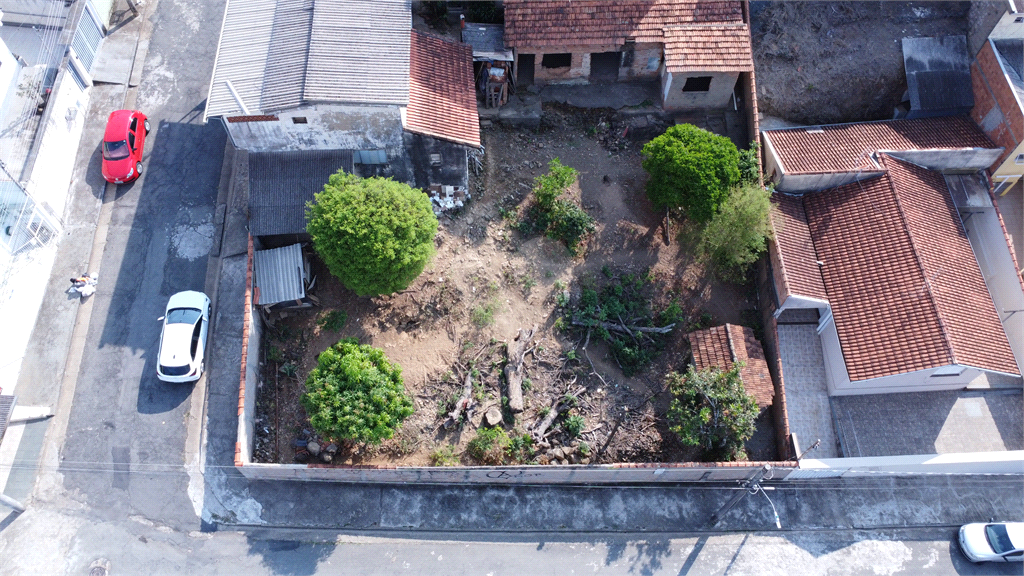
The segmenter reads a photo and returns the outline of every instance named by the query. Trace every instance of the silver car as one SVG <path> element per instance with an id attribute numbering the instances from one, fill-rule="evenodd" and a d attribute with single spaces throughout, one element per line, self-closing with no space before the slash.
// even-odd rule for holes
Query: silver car
<path id="1" fill-rule="evenodd" d="M 974 562 L 1017 562 L 1024 561 L 1024 522 L 997 522 L 995 523 L 973 523 L 962 526 L 959 531 L 959 542 L 961 550 L 968 559 Z"/>
<path id="2" fill-rule="evenodd" d="M 175 383 L 197 381 L 202 375 L 205 367 L 204 353 L 207 340 L 210 316 L 210 298 L 203 293 L 194 291 L 184 291 L 171 296 L 167 305 L 165 315 L 158 319 L 163 322 L 160 340 L 157 367 L 157 375 L 160 380 Z"/>

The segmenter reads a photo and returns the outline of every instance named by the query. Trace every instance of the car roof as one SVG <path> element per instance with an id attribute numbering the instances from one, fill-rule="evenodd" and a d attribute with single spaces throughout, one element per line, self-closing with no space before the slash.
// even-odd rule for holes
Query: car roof
<path id="1" fill-rule="evenodd" d="M 208 298 L 204 293 L 196 291 L 185 291 L 174 294 L 168 299 L 167 310 L 178 308 L 192 308 L 205 311 L 205 306 Z"/>
<path id="2" fill-rule="evenodd" d="M 108 119 L 104 136 L 104 141 L 117 141 L 124 140 L 127 136 L 129 122 L 134 111 L 130 110 L 118 110 L 111 113 Z"/>
<path id="3" fill-rule="evenodd" d="M 1015 549 L 1019 549 L 1024 548 L 1024 522 L 1007 522 L 1005 523 L 1008 535 Z"/>
<path id="4" fill-rule="evenodd" d="M 191 340 L 193 329 L 193 324 L 164 324 L 163 337 L 159 354 L 159 363 L 163 366 L 179 366 L 188 365 L 192 362 L 191 351 Z"/>

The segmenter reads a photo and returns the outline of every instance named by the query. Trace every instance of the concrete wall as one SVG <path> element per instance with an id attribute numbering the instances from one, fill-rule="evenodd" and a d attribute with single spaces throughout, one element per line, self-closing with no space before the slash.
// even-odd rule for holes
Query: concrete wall
<path id="1" fill-rule="evenodd" d="M 902 456 L 842 458 L 828 459 L 804 459 L 800 461 L 799 469 L 791 472 L 785 479 L 792 480 L 820 477 L 841 476 L 867 476 L 933 474 L 1024 474 L 1024 451 L 1006 451 L 999 452 L 955 453 Z"/>
<path id="2" fill-rule="evenodd" d="M 640 43 L 632 46 L 610 45 L 526 47 L 517 49 L 517 55 L 534 54 L 534 83 L 538 85 L 553 84 L 586 84 L 590 82 L 591 64 L 591 53 L 621 52 L 618 76 L 618 81 L 641 80 L 652 80 L 658 77 L 663 61 L 661 44 L 651 43 Z M 543 66 L 543 54 L 564 54 L 571 53 L 571 63 L 568 67 L 556 68 L 547 68 Z"/>
<path id="3" fill-rule="evenodd" d="M 892 156 L 933 170 L 986 170 L 996 164 L 1006 151 L 1000 148 L 992 149 L 975 148 L 966 150 L 922 150 L 900 151 L 883 151 Z"/>
<path id="4" fill-rule="evenodd" d="M 665 71 L 662 77 L 663 108 L 667 110 L 678 110 L 712 108 L 721 108 L 731 105 L 731 98 L 740 74 L 733 72 L 698 72 L 674 73 Z M 683 88 L 688 77 L 706 77 L 712 78 L 708 92 L 683 92 Z"/>
<path id="5" fill-rule="evenodd" d="M 1024 38 L 1024 23 L 1015 22 L 1016 18 L 1022 15 L 1019 13 L 1013 13 L 1006 11 L 994 25 L 988 34 L 988 38 L 993 39 L 1001 39 Z M 1005 10 L 1009 6 L 1003 6 Z M 1019 2 L 1016 6 L 1020 7 Z"/>
<path id="6" fill-rule="evenodd" d="M 0 115 L 6 112 L 8 106 L 12 96 L 17 88 L 17 79 L 22 67 L 13 54 L 2 40 L 0 40 L 0 99 Z"/>
<path id="7" fill-rule="evenodd" d="M 233 122 L 230 118 L 224 123 L 236 148 L 255 151 L 342 149 L 363 150 L 381 149 L 394 150 L 401 150 L 403 146 L 403 134 L 402 113 L 399 106 L 345 106 L 321 104 L 298 107 L 260 118 L 275 118 L 271 120 Z M 296 124 L 294 118 L 306 118 L 306 124 Z"/>
<path id="8" fill-rule="evenodd" d="M 975 101 L 971 116 L 994 143 L 1004 149 L 995 166 L 990 172 L 999 175 L 1001 180 L 1018 180 L 1024 172 L 1024 165 L 1016 165 L 1014 161 L 1019 147 L 1024 141 L 1024 118 L 1019 101 L 1000 65 L 991 41 L 984 44 L 971 66 L 972 89 Z"/>
<path id="9" fill-rule="evenodd" d="M 812 174 L 782 174 L 776 176 L 776 190 L 792 194 L 796 194 L 829 189 L 861 180 L 871 179 L 883 175 L 882 171 L 865 171 L 856 172 L 843 172 Z"/>
<path id="10" fill-rule="evenodd" d="M 457 467 L 398 467 L 306 465 L 246 464 L 235 468 L 251 480 L 281 480 L 337 482 L 481 484 L 591 484 L 713 482 L 744 480 L 767 463 L 761 462 L 731 462 L 723 463 L 611 464 L 607 465 L 573 466 Z M 785 478 L 796 466 L 796 462 L 772 462 L 775 479 Z"/>

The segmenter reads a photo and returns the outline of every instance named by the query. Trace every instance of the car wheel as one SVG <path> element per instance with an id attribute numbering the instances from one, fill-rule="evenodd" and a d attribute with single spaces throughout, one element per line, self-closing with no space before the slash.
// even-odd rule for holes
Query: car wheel
<path id="1" fill-rule="evenodd" d="M 142 165 L 141 161 L 137 162 L 135 167 L 136 169 L 136 177 L 140 176 L 142 172 Z"/>
<path id="2" fill-rule="evenodd" d="M 144 123 L 144 128 L 147 136 L 150 132 L 151 126 L 149 121 L 147 118 Z"/>

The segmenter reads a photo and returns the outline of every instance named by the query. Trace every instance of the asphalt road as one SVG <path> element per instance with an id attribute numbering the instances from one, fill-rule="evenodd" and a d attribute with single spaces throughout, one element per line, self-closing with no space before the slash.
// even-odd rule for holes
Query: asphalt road
<path id="1" fill-rule="evenodd" d="M 178 526 L 199 525 L 187 494 L 187 480 L 179 473 L 185 458 L 186 422 L 194 386 L 163 383 L 154 376 L 161 316 L 169 295 L 182 290 L 210 291 L 205 284 L 225 140 L 224 130 L 215 124 L 202 125 L 202 114 L 224 7 L 224 2 L 160 0 L 141 83 L 128 102 L 148 115 L 152 126 L 145 151 L 143 175 L 133 183 L 119 186 L 113 203 L 86 343 L 61 456 L 60 472 L 64 475 L 64 490 L 109 519 L 135 515 L 164 519 Z M 98 177 L 98 166 L 89 170 L 89 177 Z M 88 161 L 98 164 L 95 153 Z"/>

